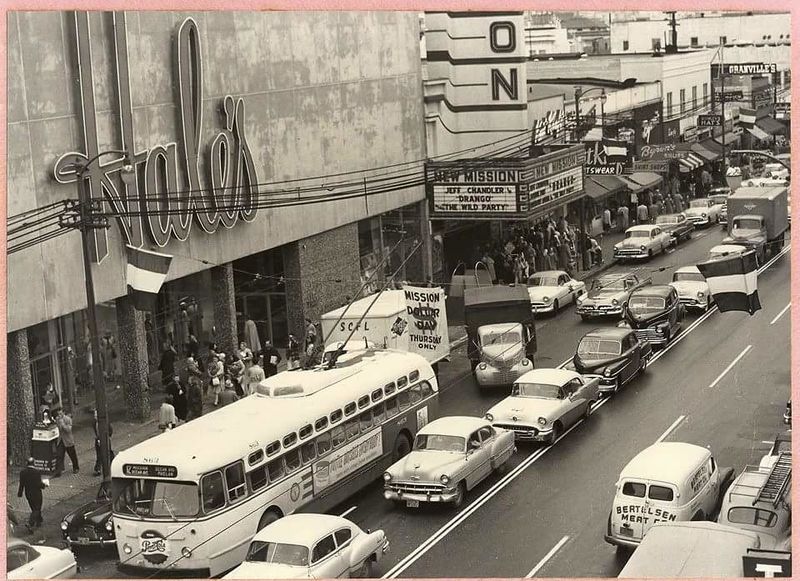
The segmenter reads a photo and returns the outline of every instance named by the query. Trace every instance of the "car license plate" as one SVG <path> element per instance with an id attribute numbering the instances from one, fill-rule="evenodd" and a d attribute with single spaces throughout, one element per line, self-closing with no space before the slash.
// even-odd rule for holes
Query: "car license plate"
<path id="1" fill-rule="evenodd" d="M 632 537 L 633 535 L 633 530 L 629 528 L 620 527 L 620 534 L 624 535 L 625 536 Z"/>
<path id="2" fill-rule="evenodd" d="M 86 537 L 78 537 L 78 544 L 83 545 L 88 545 L 89 543 L 89 539 Z"/>
<path id="3" fill-rule="evenodd" d="M 407 500 L 406 502 L 406 506 L 410 508 L 415 508 L 419 507 L 419 501 L 417 500 Z"/>

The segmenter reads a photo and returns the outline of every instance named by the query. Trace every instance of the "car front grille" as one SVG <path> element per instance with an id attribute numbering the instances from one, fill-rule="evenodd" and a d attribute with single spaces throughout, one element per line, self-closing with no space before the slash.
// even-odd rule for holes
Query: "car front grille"
<path id="1" fill-rule="evenodd" d="M 639 248 L 625 248 L 621 249 L 618 249 L 614 251 L 618 255 L 636 255 L 640 254 L 644 251 Z"/>
<path id="2" fill-rule="evenodd" d="M 96 531 L 94 527 L 90 525 L 86 525 L 81 527 L 78 531 L 77 538 L 85 538 L 91 540 L 96 540 L 99 538 Z"/>
<path id="3" fill-rule="evenodd" d="M 493 426 L 503 429 L 516 432 L 524 432 L 526 433 L 531 432 L 533 436 L 538 434 L 538 428 L 531 426 L 515 424 L 494 423 Z"/>
<path id="4" fill-rule="evenodd" d="M 496 358 L 488 356 L 484 356 L 485 362 L 493 367 L 500 372 L 507 372 L 521 361 L 524 355 L 520 354 L 516 356 L 508 359 Z"/>
<path id="5" fill-rule="evenodd" d="M 640 340 L 644 340 L 648 341 L 652 343 L 664 341 L 664 336 L 656 331 L 656 329 L 650 328 L 644 329 L 636 329 L 635 332 L 636 337 Z"/>
<path id="6" fill-rule="evenodd" d="M 441 484 L 429 483 L 396 482 L 395 482 L 389 484 L 389 488 L 397 493 L 406 494 L 440 494 L 444 492 L 445 486 Z"/>

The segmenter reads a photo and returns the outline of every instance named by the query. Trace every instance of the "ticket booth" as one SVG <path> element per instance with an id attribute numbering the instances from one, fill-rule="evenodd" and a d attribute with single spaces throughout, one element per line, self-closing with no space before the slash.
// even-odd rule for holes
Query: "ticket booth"
<path id="1" fill-rule="evenodd" d="M 57 444 L 59 436 L 59 432 L 58 427 L 54 424 L 45 424 L 41 422 L 37 422 L 34 426 L 31 444 L 31 455 L 34 460 L 34 467 L 45 473 L 54 473 L 56 470 L 57 456 Z"/>

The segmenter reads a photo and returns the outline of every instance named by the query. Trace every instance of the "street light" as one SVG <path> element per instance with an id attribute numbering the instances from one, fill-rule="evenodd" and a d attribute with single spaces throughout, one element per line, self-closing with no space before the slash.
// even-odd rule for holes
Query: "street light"
<path id="1" fill-rule="evenodd" d="M 88 159 L 78 154 L 61 158 L 56 166 L 56 174 L 64 176 L 64 170 L 71 169 L 75 173 L 78 184 L 79 206 L 79 228 L 81 233 L 90 341 L 92 356 L 92 367 L 98 425 L 98 437 L 100 441 L 100 455 L 103 481 L 101 487 L 107 491 L 110 483 L 110 449 L 108 415 L 105 387 L 105 381 L 100 363 L 100 346 L 95 297 L 90 255 L 89 234 L 91 229 L 103 226 L 93 222 L 90 196 L 86 186 L 86 173 L 89 167 L 105 155 L 116 154 L 124 156 L 116 162 L 123 162 L 119 172 L 124 183 L 129 184 L 135 180 L 135 171 L 127 152 L 122 150 L 106 150 Z"/>
<path id="2" fill-rule="evenodd" d="M 600 97 L 601 109 L 601 136 L 605 137 L 605 119 L 604 106 L 607 100 L 607 95 L 604 87 L 595 87 L 584 91 L 580 86 L 575 86 L 575 107 L 576 111 L 575 136 L 575 141 L 579 141 L 578 127 L 580 116 L 580 108 L 579 103 L 581 98 L 592 92 L 597 90 L 601 91 Z"/>

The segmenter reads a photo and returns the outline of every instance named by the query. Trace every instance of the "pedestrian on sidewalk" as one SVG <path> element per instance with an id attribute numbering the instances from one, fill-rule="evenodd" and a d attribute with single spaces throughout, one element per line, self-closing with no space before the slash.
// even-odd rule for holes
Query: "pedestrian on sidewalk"
<path id="1" fill-rule="evenodd" d="M 27 461 L 27 466 L 21 471 L 19 479 L 19 487 L 17 496 L 21 498 L 24 494 L 31 510 L 31 514 L 28 521 L 28 527 L 31 532 L 43 524 L 42 511 L 43 496 L 42 491 L 48 484 L 42 479 L 41 474 L 34 466 L 35 462 L 33 458 L 29 457 Z"/>
<path id="2" fill-rule="evenodd" d="M 61 410 L 56 412 L 56 423 L 59 429 L 59 438 L 57 446 L 57 461 L 55 477 L 59 477 L 62 473 L 65 467 L 65 454 L 68 454 L 72 464 L 73 473 L 79 473 L 79 463 L 75 448 L 75 444 L 73 432 L 73 423 L 71 417 Z"/>
<path id="3" fill-rule="evenodd" d="M 225 383 L 224 389 L 220 395 L 220 406 L 223 407 L 232 403 L 239 400 L 239 397 L 234 389 L 233 383 L 230 378 L 226 378 Z"/>
<path id="4" fill-rule="evenodd" d="M 309 345 L 315 345 L 317 341 L 317 331 L 316 327 L 309 317 L 305 319 L 306 323 L 305 340 L 306 351 L 308 351 Z M 266 357 L 264 362 L 267 363 Z"/>
<path id="5" fill-rule="evenodd" d="M 493 258 L 489 255 L 488 248 L 485 248 L 482 256 L 481 261 L 486 267 L 489 273 L 490 278 L 493 284 L 497 284 L 497 276 L 495 266 L 495 262 Z"/>
<path id="6" fill-rule="evenodd" d="M 263 357 L 259 357 L 257 362 L 252 365 L 248 370 L 246 379 L 247 385 L 246 395 L 251 395 L 257 393 L 257 388 L 260 382 L 264 380 L 266 376 L 263 367 Z M 297 357 L 299 358 L 299 343 L 298 346 L 298 353 Z"/>
<path id="7" fill-rule="evenodd" d="M 673 202 L 675 209 L 675 211 L 679 213 L 683 211 L 684 207 L 683 198 L 680 193 L 674 193 L 673 196 Z"/>
<path id="8" fill-rule="evenodd" d="M 287 345 L 287 370 L 293 370 L 299 368 L 300 364 L 300 345 L 298 339 L 291 333 L 289 333 Z M 262 374 L 263 372 L 263 368 L 261 368 Z"/>
<path id="9" fill-rule="evenodd" d="M 244 366 L 245 373 L 249 367 L 253 364 L 254 355 L 251 349 L 247 345 L 245 341 L 241 341 L 239 344 L 239 350 L 237 354 L 239 359 L 241 360 Z"/>
<path id="10" fill-rule="evenodd" d="M 644 224 L 648 223 L 649 219 L 649 214 L 647 206 L 646 206 L 643 201 L 637 206 L 637 224 Z"/>
<path id="11" fill-rule="evenodd" d="M 226 370 L 227 374 L 231 379 L 236 393 L 241 397 L 244 393 L 243 388 L 245 373 L 245 366 L 241 359 L 238 358 L 238 356 L 234 356 L 231 360 Z"/>
<path id="12" fill-rule="evenodd" d="M 603 259 L 602 248 L 594 237 L 589 239 L 590 246 L 589 250 L 592 261 L 592 266 L 602 265 Z"/>
<path id="13" fill-rule="evenodd" d="M 203 403 L 202 382 L 198 379 L 193 379 L 190 375 L 190 377 L 187 389 L 187 421 L 196 418 L 201 417 L 203 413 Z"/>
<path id="14" fill-rule="evenodd" d="M 225 353 L 217 353 L 215 358 L 210 361 L 208 369 L 209 379 L 209 384 L 214 395 L 214 404 L 216 407 L 219 403 L 219 396 L 223 389 L 224 363 L 225 357 Z"/>
<path id="15" fill-rule="evenodd" d="M 186 421 L 188 408 L 187 394 L 187 390 L 185 386 L 181 381 L 179 375 L 176 373 L 165 387 L 166 392 L 171 396 L 173 405 L 175 409 L 175 413 L 178 419 L 182 421 Z"/>
<path id="16" fill-rule="evenodd" d="M 95 443 L 96 460 L 93 472 L 94 476 L 100 476 L 101 474 L 102 463 L 99 430 L 99 420 L 96 408 L 93 412 L 94 421 L 93 422 L 93 426 L 95 437 Z M 113 434 L 113 427 L 110 421 L 108 423 L 108 440 L 109 464 L 115 455 L 112 449 L 111 438 Z"/>
<path id="17" fill-rule="evenodd" d="M 174 347 L 171 343 L 168 343 L 163 352 L 159 366 L 162 376 L 162 385 L 166 386 L 175 373 L 175 362 L 177 358 L 177 353 Z"/>
<path id="18" fill-rule="evenodd" d="M 261 355 L 263 362 L 263 368 L 266 377 L 270 377 L 278 374 L 277 367 L 281 360 L 280 354 L 277 350 L 271 343 L 269 340 L 265 340 L 263 349 Z"/>
<path id="19" fill-rule="evenodd" d="M 611 213 L 610 208 L 606 206 L 603 211 L 602 216 L 603 231 L 607 233 L 611 230 L 612 223 L 611 222 Z"/>
<path id="20" fill-rule="evenodd" d="M 167 394 L 164 398 L 159 410 L 159 422 L 158 426 L 162 433 L 175 427 L 178 423 L 178 419 L 175 408 L 173 404 L 173 395 Z"/>

